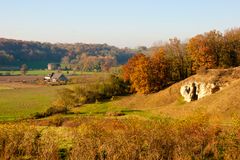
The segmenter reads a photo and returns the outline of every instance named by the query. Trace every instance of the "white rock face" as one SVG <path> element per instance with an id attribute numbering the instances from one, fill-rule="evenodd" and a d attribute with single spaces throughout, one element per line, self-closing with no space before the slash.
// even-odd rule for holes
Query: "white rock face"
<path id="1" fill-rule="evenodd" d="M 198 82 L 194 81 L 195 82 L 188 82 L 181 86 L 180 91 L 181 95 L 183 96 L 185 101 L 188 102 L 189 102 L 200 99 L 206 96 L 214 93 L 219 90 L 220 90 L 220 87 L 218 85 L 211 83 Z"/>

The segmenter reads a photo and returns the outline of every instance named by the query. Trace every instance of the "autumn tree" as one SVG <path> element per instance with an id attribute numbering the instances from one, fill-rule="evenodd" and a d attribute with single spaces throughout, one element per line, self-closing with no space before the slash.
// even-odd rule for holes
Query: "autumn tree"
<path id="1" fill-rule="evenodd" d="M 124 70 L 123 77 L 125 81 L 130 81 L 131 83 L 131 90 L 134 91 L 141 93 L 149 93 L 150 91 L 150 85 L 149 80 L 150 78 L 148 73 L 150 68 L 150 59 L 143 54 L 137 54 L 137 55 L 130 59 L 126 65 L 124 65 L 123 70 Z"/>
<path id="2" fill-rule="evenodd" d="M 100 57 L 101 61 L 101 71 L 107 71 L 108 72 L 109 71 L 111 67 L 113 67 L 117 65 L 117 63 L 116 59 L 112 56 L 103 56 L 105 57 Z"/>
<path id="3" fill-rule="evenodd" d="M 187 45 L 187 50 L 191 57 L 192 63 L 192 68 L 193 72 L 195 72 L 201 67 L 212 68 L 216 68 L 220 66 L 220 61 L 222 56 L 223 58 L 223 51 L 222 53 L 223 45 L 223 37 L 221 33 L 215 30 L 208 32 L 207 33 L 198 35 L 190 39 Z"/>
<path id="4" fill-rule="evenodd" d="M 123 67 L 123 79 L 126 81 L 130 81 L 131 74 L 133 74 L 134 70 L 135 66 L 136 68 L 137 62 L 142 56 L 146 56 L 143 54 L 136 54 L 136 55 L 129 59 L 127 63 L 127 65 L 126 63 Z"/>
<path id="5" fill-rule="evenodd" d="M 240 63 L 240 28 L 237 28 L 226 31 L 224 35 L 221 32 L 214 30 L 201 35 L 198 35 L 192 38 L 189 42 L 187 46 L 187 50 L 190 55 L 192 60 L 193 66 L 192 68 L 194 72 L 201 67 L 212 68 L 226 68 L 238 66 Z"/>
<path id="6" fill-rule="evenodd" d="M 240 64 L 240 28 L 235 28 L 230 30 L 229 30 L 225 32 L 224 37 L 224 43 L 225 41 L 224 48 L 224 52 L 226 53 L 222 60 L 226 63 L 223 64 L 227 67 L 234 66 L 239 66 Z"/>
<path id="7" fill-rule="evenodd" d="M 179 39 L 175 38 L 169 40 L 169 43 L 167 43 L 163 46 L 166 53 L 166 57 L 169 64 L 170 80 L 175 82 L 187 78 L 190 74 L 191 76 L 190 63 L 190 58 L 186 50 L 186 44 L 182 43 L 181 42 Z"/>
<path id="8" fill-rule="evenodd" d="M 134 72 L 130 75 L 130 80 L 132 84 L 132 87 L 137 91 L 135 92 L 146 94 L 151 92 L 151 79 L 152 79 L 150 74 L 152 73 L 151 62 L 150 63 L 150 58 L 144 55 L 141 55 L 136 62 L 136 64 L 134 68 Z"/>
<path id="9" fill-rule="evenodd" d="M 161 48 L 155 50 L 153 56 L 149 57 L 143 54 L 139 54 L 130 59 L 128 63 L 123 68 L 123 76 L 125 80 L 129 80 L 130 81 L 132 86 L 132 90 L 137 92 L 140 93 L 146 94 L 158 91 L 166 86 L 168 82 L 168 76 L 167 63 L 164 50 Z"/>
<path id="10" fill-rule="evenodd" d="M 170 78 L 169 65 L 169 61 L 167 61 L 166 54 L 166 53 L 165 49 L 161 47 L 154 50 L 153 54 L 151 57 L 151 66 L 150 71 L 151 71 L 149 75 L 150 77 L 151 88 L 151 92 L 155 92 L 160 90 L 167 86 L 169 82 Z"/>
<path id="11" fill-rule="evenodd" d="M 215 64 L 214 63 L 215 68 L 219 67 L 223 67 L 222 63 L 220 63 L 224 60 L 222 60 L 222 56 L 223 58 L 225 53 L 223 52 L 224 42 L 223 36 L 221 32 L 215 30 L 205 33 L 207 47 L 209 48 L 208 50 L 209 54 L 212 54 L 213 55 Z"/>

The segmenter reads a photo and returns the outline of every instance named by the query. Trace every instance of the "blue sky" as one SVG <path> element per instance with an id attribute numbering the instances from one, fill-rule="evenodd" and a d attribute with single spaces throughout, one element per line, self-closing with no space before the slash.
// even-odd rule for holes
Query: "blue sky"
<path id="1" fill-rule="evenodd" d="M 91 43 L 107 43 L 111 45 L 115 45 L 121 47 L 136 47 L 142 45 L 150 46 L 161 41 L 166 41 L 170 38 L 177 37 L 183 40 L 200 33 L 215 29 L 219 30 L 223 32 L 227 29 L 235 27 L 240 27 L 240 1 L 238 0 L 157 0 L 0 0 L 0 37 L 47 42 L 65 42 L 72 43 L 76 42 Z"/>

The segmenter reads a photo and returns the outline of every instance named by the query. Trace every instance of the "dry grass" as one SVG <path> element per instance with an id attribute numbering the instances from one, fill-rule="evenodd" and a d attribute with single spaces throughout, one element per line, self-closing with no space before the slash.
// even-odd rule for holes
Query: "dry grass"
<path id="1" fill-rule="evenodd" d="M 0 83 L 4 83 L 19 82 L 26 82 L 31 83 L 37 80 L 42 79 L 43 79 L 43 76 L 0 76 Z"/>
<path id="2" fill-rule="evenodd" d="M 175 160 L 202 159 L 239 159 L 240 151 L 240 125 L 239 121 L 233 126 L 226 129 L 222 127 L 209 125 L 208 116 L 199 114 L 182 120 L 169 120 L 164 119 L 158 120 L 146 120 L 135 118 L 118 119 L 114 118 L 101 118 L 87 117 L 72 119 L 62 124 L 62 127 L 39 127 L 33 126 L 28 123 L 6 124 L 0 125 L 0 159 L 43 159 L 48 160 L 67 159 L 76 160 L 81 159 L 118 160 L 139 159 L 137 160 L 154 159 L 171 159 Z"/>
<path id="3" fill-rule="evenodd" d="M 0 91 L 2 87 L 2 90 L 7 89 L 16 89 L 31 88 L 35 88 L 44 87 L 41 85 L 29 84 L 25 83 L 14 82 L 10 83 L 0 83 Z"/>
<path id="4" fill-rule="evenodd" d="M 240 80 L 237 80 L 222 90 L 210 96 L 205 97 L 197 101 L 189 103 L 185 103 L 181 105 L 170 104 L 170 105 L 155 109 L 155 111 L 156 111 L 177 117 L 187 116 L 192 114 L 194 112 L 200 110 L 202 110 L 206 112 L 211 115 L 212 119 L 216 121 L 230 121 L 233 116 L 236 115 L 240 115 L 240 97 L 239 99 L 240 91 Z"/>

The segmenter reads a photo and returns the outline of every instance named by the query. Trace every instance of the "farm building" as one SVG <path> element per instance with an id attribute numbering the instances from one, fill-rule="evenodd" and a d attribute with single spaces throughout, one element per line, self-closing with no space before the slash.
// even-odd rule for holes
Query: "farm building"
<path id="1" fill-rule="evenodd" d="M 48 66 L 48 70 L 57 70 L 61 67 L 59 63 L 49 63 Z"/>
<path id="2" fill-rule="evenodd" d="M 50 82 L 61 82 L 62 84 L 62 82 L 66 83 L 68 80 L 68 79 L 64 74 L 60 73 L 52 73 L 47 76 L 43 78 L 45 79 L 43 80 Z"/>

